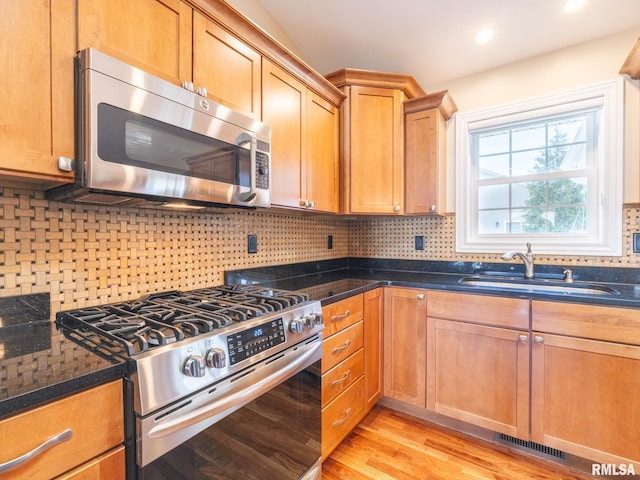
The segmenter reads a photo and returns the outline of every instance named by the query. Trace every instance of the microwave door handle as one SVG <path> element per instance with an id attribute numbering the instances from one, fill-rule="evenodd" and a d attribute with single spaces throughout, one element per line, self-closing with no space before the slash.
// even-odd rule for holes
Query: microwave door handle
<path id="1" fill-rule="evenodd" d="M 256 158 L 257 142 L 255 137 L 246 133 L 242 133 L 237 140 L 237 145 L 240 146 L 248 142 L 250 143 L 250 188 L 248 192 L 238 195 L 238 200 L 245 202 L 251 202 L 256 196 Z"/>

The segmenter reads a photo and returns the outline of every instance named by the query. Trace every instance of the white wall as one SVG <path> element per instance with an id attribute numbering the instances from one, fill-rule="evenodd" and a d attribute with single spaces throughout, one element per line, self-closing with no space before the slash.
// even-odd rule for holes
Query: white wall
<path id="1" fill-rule="evenodd" d="M 458 107 L 458 112 L 466 112 L 594 84 L 604 81 L 620 78 L 619 71 L 640 33 L 639 28 L 531 58 L 476 74 L 439 84 L 427 86 L 426 91 L 449 90 Z M 629 80 L 625 75 L 625 110 L 624 153 L 625 159 L 624 182 L 624 202 L 629 203 L 640 203 L 640 82 Z M 447 128 L 447 151 L 448 165 L 447 212 L 455 211 L 455 179 L 454 175 L 455 135 L 455 119 L 450 121 Z"/>
<path id="2" fill-rule="evenodd" d="M 291 41 L 287 35 L 264 7 L 258 0 L 224 0 L 229 4 L 283 45 L 290 51 L 302 59 L 301 53 L 296 45 Z"/>

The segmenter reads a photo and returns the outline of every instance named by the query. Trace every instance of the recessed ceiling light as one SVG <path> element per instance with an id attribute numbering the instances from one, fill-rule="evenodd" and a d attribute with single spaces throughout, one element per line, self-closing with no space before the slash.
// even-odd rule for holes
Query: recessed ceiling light
<path id="1" fill-rule="evenodd" d="M 585 5 L 586 1 L 587 0 L 568 0 L 565 5 L 564 10 L 565 13 L 573 13 L 579 10 Z"/>
<path id="2" fill-rule="evenodd" d="M 477 33 L 475 38 L 476 42 L 481 44 L 489 41 L 493 38 L 494 34 L 493 30 L 489 28 L 486 28 L 481 30 Z"/>

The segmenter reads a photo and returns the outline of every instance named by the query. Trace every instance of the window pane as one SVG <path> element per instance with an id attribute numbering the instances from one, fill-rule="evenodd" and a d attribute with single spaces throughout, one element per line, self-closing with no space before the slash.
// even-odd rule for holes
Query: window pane
<path id="1" fill-rule="evenodd" d="M 482 210 L 493 208 L 509 208 L 509 185 L 491 185 L 489 186 L 482 186 L 478 188 L 478 208 Z"/>
<path id="2" fill-rule="evenodd" d="M 545 150 L 533 150 L 517 152 L 513 153 L 512 176 L 526 175 L 538 172 L 542 169 L 543 171 L 546 163 Z"/>
<path id="3" fill-rule="evenodd" d="M 514 183 L 512 186 L 512 206 L 515 208 L 521 207 L 544 206 L 546 203 L 546 181 L 538 181 L 536 182 L 530 182 Z"/>
<path id="4" fill-rule="evenodd" d="M 557 133 L 566 139 L 566 143 L 586 142 L 586 115 L 581 115 L 579 116 L 561 119 L 549 122 L 549 130 Z"/>
<path id="5" fill-rule="evenodd" d="M 509 129 L 483 133 L 477 135 L 478 147 L 478 155 L 483 156 L 507 152 L 510 152 L 509 137 Z"/>
<path id="6" fill-rule="evenodd" d="M 489 210 L 479 211 L 478 222 L 478 232 L 481 234 L 500 234 L 509 233 L 507 229 L 509 225 L 509 209 L 501 209 L 499 210 Z"/>
<path id="7" fill-rule="evenodd" d="M 513 128 L 512 133 L 512 150 L 515 151 L 534 149 L 546 146 L 546 123 L 541 123 L 539 124 L 535 124 Z"/>
<path id="8" fill-rule="evenodd" d="M 567 178 L 563 179 L 549 180 L 548 185 L 548 205 L 582 205 L 587 203 L 587 197 L 586 178 L 582 177 L 576 178 Z"/>
<path id="9" fill-rule="evenodd" d="M 479 158 L 479 179 L 503 177 L 509 176 L 509 154 L 502 154 L 500 155 L 493 155 Z"/>

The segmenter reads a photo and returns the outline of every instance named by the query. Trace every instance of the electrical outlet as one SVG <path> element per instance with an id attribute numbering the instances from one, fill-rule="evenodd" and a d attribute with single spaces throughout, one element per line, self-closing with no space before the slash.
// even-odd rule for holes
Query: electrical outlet
<path id="1" fill-rule="evenodd" d="M 424 236 L 420 235 L 419 236 L 415 236 L 415 250 L 424 250 L 425 246 L 424 240 Z"/>
<path id="2" fill-rule="evenodd" d="M 258 249 L 257 235 L 253 234 L 249 234 L 248 237 L 248 248 L 247 250 L 249 254 L 253 254 L 257 253 Z"/>
<path id="3" fill-rule="evenodd" d="M 640 253 L 640 233 L 633 233 L 633 252 L 636 253 Z"/>
<path id="4" fill-rule="evenodd" d="M 329 249 L 333 249 L 333 237 L 332 235 L 328 235 L 327 240 L 327 248 Z"/>

